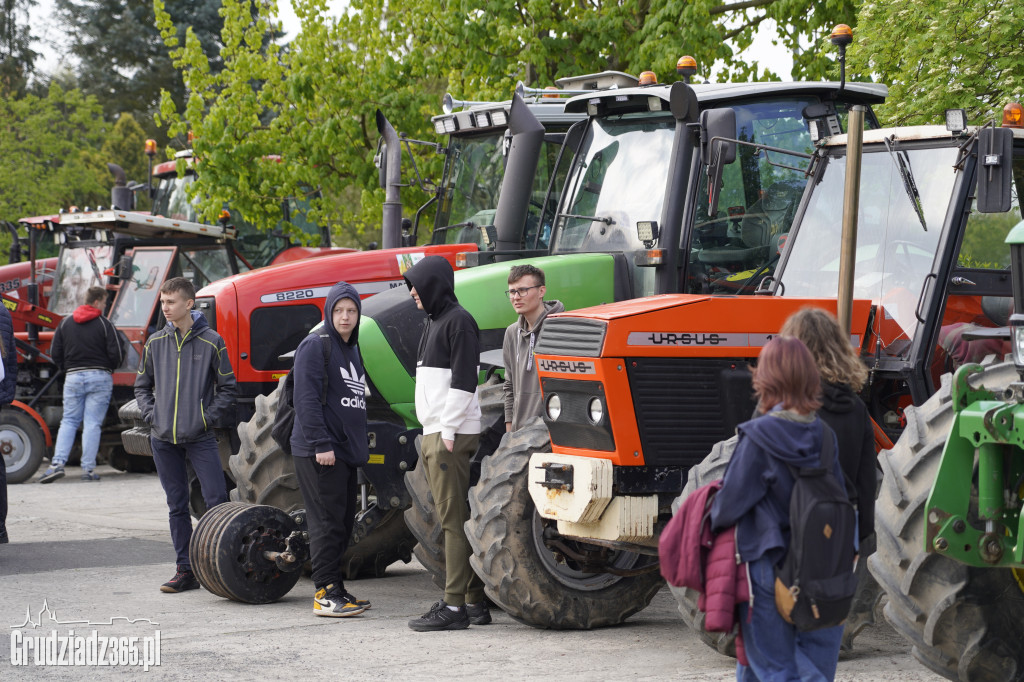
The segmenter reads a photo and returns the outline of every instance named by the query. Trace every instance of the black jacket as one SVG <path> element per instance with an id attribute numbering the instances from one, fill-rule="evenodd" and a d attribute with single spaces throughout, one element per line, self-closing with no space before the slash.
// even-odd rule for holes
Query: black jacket
<path id="1" fill-rule="evenodd" d="M 17 359 L 17 353 L 13 331 L 13 321 L 10 313 L 5 306 L 0 306 L 0 341 L 2 341 L 3 351 L 4 377 L 0 384 L 0 406 L 9 404 L 15 399 L 18 366 Z"/>
<path id="2" fill-rule="evenodd" d="M 454 292 L 454 272 L 449 262 L 441 256 L 427 256 L 405 272 L 404 278 L 410 288 L 414 287 L 427 315 L 427 321 L 420 341 L 417 358 L 415 398 L 416 414 L 425 435 L 440 432 L 443 439 L 452 440 L 455 434 L 479 434 L 481 430 L 481 411 L 476 395 L 480 351 L 479 332 L 475 319 L 459 303 Z"/>
<path id="3" fill-rule="evenodd" d="M 350 298 L 361 313 L 361 304 L 358 292 L 347 282 L 339 282 L 332 287 L 326 298 L 324 317 L 324 328 L 330 338 L 330 355 L 327 363 L 328 373 L 326 404 L 320 402 L 325 368 L 323 344 L 318 333 L 311 333 L 298 345 L 294 360 L 294 393 L 295 421 L 290 440 L 293 457 L 313 457 L 317 452 L 334 451 L 336 459 L 352 466 L 361 466 L 368 462 L 365 373 L 358 348 L 358 322 L 347 342 L 343 340 L 332 321 L 332 312 L 339 299 Z"/>
<path id="4" fill-rule="evenodd" d="M 212 437 L 215 426 L 234 422 L 236 382 L 223 339 L 211 328 L 202 314 L 192 310 L 193 325 L 184 336 L 170 323 L 147 340 L 136 379 L 134 391 L 145 421 L 151 425 L 153 437 L 173 443 L 190 443 Z"/>
<path id="5" fill-rule="evenodd" d="M 50 354 L 56 364 L 67 372 L 89 369 L 97 369 L 112 371 L 118 368 L 124 360 L 116 329 L 110 320 L 101 315 L 91 314 L 99 310 L 90 306 L 80 306 L 73 315 L 64 318 L 57 327 L 52 340 Z"/>
<path id="6" fill-rule="evenodd" d="M 835 431 L 838 441 L 838 455 L 840 464 L 847 479 L 847 493 L 857 502 L 859 521 L 859 533 L 861 541 L 873 532 L 876 483 L 876 457 L 873 427 L 865 405 L 846 384 L 823 383 L 823 406 L 818 412 L 819 417 Z"/>

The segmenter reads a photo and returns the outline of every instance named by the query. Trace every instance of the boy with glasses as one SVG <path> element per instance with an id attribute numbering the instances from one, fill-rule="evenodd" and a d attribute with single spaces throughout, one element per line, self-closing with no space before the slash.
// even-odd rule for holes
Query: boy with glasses
<path id="1" fill-rule="evenodd" d="M 534 347 L 544 321 L 548 315 L 565 311 L 563 304 L 557 300 L 543 301 L 546 291 L 544 271 L 530 264 L 512 266 L 508 279 L 509 288 L 507 294 L 513 307 L 519 316 L 517 321 L 506 329 L 503 342 L 503 354 L 505 370 L 504 395 L 505 426 L 507 432 L 518 430 L 527 422 L 542 414 L 542 399 L 534 356 Z"/>

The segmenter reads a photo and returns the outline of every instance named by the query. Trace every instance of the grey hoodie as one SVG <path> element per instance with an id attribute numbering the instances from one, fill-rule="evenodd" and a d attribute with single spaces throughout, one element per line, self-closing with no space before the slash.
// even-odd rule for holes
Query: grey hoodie
<path id="1" fill-rule="evenodd" d="M 520 315 L 516 321 L 506 329 L 503 342 L 503 359 L 505 368 L 504 399 L 505 423 L 511 423 L 514 432 L 532 418 L 542 414 L 542 398 L 534 355 L 534 347 L 546 317 L 550 314 L 564 312 L 565 308 L 559 300 L 544 301 L 544 309 L 533 330 L 528 329 L 528 325 L 524 316 Z"/>

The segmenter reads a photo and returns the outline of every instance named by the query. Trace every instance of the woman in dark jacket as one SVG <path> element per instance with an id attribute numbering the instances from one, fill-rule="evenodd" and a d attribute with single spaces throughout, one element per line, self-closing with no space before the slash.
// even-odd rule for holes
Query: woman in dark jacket
<path id="1" fill-rule="evenodd" d="M 781 336 L 771 340 L 761 351 L 753 380 L 761 416 L 738 426 L 739 441 L 724 475 L 722 486 L 711 506 L 711 519 L 714 532 L 736 525 L 736 547 L 740 559 L 748 564 L 751 587 L 751 604 L 740 604 L 740 622 L 749 665 L 737 664 L 737 680 L 832 680 L 835 674 L 843 626 L 801 633 L 778 614 L 774 597 L 775 566 L 785 557 L 790 541 L 789 507 L 794 481 L 790 468 L 820 467 L 823 438 L 836 438 L 814 412 L 820 405 L 820 378 L 809 350 L 798 339 Z M 836 458 L 834 474 L 839 480 L 843 475 Z"/>
<path id="2" fill-rule="evenodd" d="M 836 432 L 839 444 L 838 457 L 845 476 L 848 494 L 858 509 L 859 538 L 862 544 L 873 532 L 874 504 L 876 489 L 876 456 L 873 426 L 866 407 L 856 394 L 867 380 L 868 371 L 851 344 L 844 336 L 834 316 L 822 309 L 808 307 L 791 316 L 783 326 L 780 334 L 800 339 L 810 350 L 822 379 L 823 401 L 817 415 Z"/>

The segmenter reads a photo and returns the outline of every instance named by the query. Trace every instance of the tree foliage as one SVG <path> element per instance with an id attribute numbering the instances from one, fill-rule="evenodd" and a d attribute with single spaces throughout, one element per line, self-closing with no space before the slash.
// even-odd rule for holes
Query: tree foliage
<path id="1" fill-rule="evenodd" d="M 157 28 L 152 0 L 56 0 L 57 15 L 68 35 L 76 37 L 69 45 L 69 52 L 76 60 L 77 86 L 86 93 L 97 97 L 108 120 L 114 120 L 120 113 L 130 113 L 154 136 L 163 137 L 159 128 L 153 124 L 152 117 L 158 108 L 162 91 L 166 91 L 179 106 L 184 106 L 185 90 L 180 77 L 172 64 Z M 183 36 L 188 27 L 203 46 L 213 72 L 221 68 L 218 53 L 222 22 L 219 15 L 220 0 L 169 0 L 165 10 L 177 35 Z"/>
<path id="2" fill-rule="evenodd" d="M 19 99 L 0 97 L 0 217 L 6 220 L 16 220 L 20 217 L 55 213 L 58 209 L 74 204 L 79 206 L 109 203 L 109 175 L 97 152 L 103 144 L 106 132 L 100 105 L 95 98 L 75 90 L 65 91 L 53 84 L 44 98 L 28 95 Z"/>
<path id="3" fill-rule="evenodd" d="M 33 39 L 29 26 L 29 9 L 37 4 L 35 0 L 0 0 L 0 96 L 19 96 L 24 93 L 30 77 L 33 73 L 35 61 L 38 55 L 31 47 Z"/>
<path id="4" fill-rule="evenodd" d="M 855 34 L 857 42 L 866 47 L 851 54 L 851 67 L 875 75 L 879 81 L 890 85 L 890 93 L 886 105 L 877 109 L 887 123 L 897 125 L 941 122 L 945 108 L 965 108 L 972 122 L 982 123 L 994 117 L 999 122 L 1004 103 L 1019 99 L 1024 91 L 1024 53 L 1020 50 L 1024 37 L 1024 7 L 1019 3 L 998 2 L 994 0 L 930 0 L 926 2 L 910 3 L 893 0 L 864 0 Z"/>

